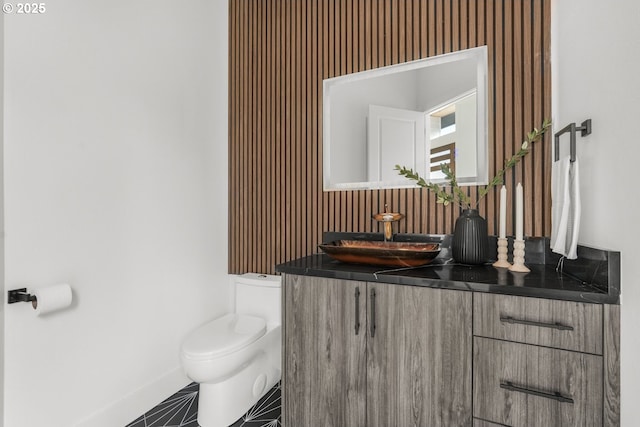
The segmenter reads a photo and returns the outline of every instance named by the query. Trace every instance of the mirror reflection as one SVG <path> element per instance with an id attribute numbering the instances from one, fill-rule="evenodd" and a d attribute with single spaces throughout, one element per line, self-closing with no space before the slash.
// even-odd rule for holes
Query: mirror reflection
<path id="1" fill-rule="evenodd" d="M 487 180 L 487 149 L 486 90 L 487 50 L 485 46 L 324 80 L 324 114 L 323 118 L 324 190 L 367 189 L 411 187 L 412 183 L 397 174 L 393 167 L 398 164 L 412 168 L 432 181 L 439 182 L 443 180 L 439 165 L 446 163 L 453 169 L 460 184 L 467 185 L 484 184 Z"/>

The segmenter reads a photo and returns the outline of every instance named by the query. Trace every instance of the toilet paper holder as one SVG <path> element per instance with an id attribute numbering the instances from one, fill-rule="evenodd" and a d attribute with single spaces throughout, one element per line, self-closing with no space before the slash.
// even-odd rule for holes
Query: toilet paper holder
<path id="1" fill-rule="evenodd" d="M 37 301 L 36 296 L 28 293 L 26 288 L 19 288 L 21 289 L 8 290 L 8 304 L 11 304 L 19 302 L 30 302 Z"/>

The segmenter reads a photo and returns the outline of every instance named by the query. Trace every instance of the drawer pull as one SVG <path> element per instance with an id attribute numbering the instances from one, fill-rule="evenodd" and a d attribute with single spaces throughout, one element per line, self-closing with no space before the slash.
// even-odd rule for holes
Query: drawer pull
<path id="1" fill-rule="evenodd" d="M 359 287 L 356 287 L 355 292 L 355 318 L 356 316 L 355 323 L 355 335 L 359 335 L 360 323 L 360 302 L 359 304 L 360 292 Z"/>
<path id="2" fill-rule="evenodd" d="M 505 389 L 511 391 L 523 393 L 533 395 L 550 399 L 565 403 L 569 403 L 573 404 L 574 400 L 568 397 L 564 396 L 559 392 L 548 393 L 542 391 L 515 386 L 512 382 L 507 381 L 500 383 L 500 388 Z"/>
<path id="3" fill-rule="evenodd" d="M 549 323 L 533 321 L 517 319 L 510 317 L 500 316 L 500 322 L 505 323 L 516 324 L 520 324 L 534 326 L 549 328 L 560 330 L 564 330 L 571 331 L 575 329 L 572 326 L 564 325 L 558 322 L 554 323 Z"/>
<path id="4" fill-rule="evenodd" d="M 371 299 L 371 316 L 370 333 L 371 337 L 375 337 L 376 325 L 376 294 L 375 289 L 371 289 L 370 295 Z"/>

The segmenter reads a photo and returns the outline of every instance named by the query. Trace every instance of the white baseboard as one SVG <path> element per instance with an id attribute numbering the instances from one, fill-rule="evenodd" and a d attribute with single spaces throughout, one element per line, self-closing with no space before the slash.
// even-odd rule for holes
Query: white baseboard
<path id="1" fill-rule="evenodd" d="M 125 426 L 167 398 L 192 382 L 185 376 L 180 366 L 152 382 L 129 394 L 85 419 L 75 424 L 76 427 L 104 427 Z"/>

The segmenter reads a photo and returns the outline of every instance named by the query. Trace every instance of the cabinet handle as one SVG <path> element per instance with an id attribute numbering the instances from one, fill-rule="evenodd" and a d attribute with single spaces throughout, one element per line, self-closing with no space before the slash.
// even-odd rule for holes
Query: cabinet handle
<path id="1" fill-rule="evenodd" d="M 573 404 L 574 400 L 568 397 L 564 396 L 559 392 L 549 393 L 537 390 L 516 386 L 512 382 L 506 381 L 500 383 L 500 388 L 512 391 L 533 395 L 550 399 L 565 403 L 569 403 Z"/>
<path id="2" fill-rule="evenodd" d="M 516 324 L 520 324 L 534 326 L 571 331 L 575 329 L 572 326 L 564 325 L 558 322 L 554 323 L 549 323 L 533 321 L 526 320 L 516 319 L 512 317 L 504 316 L 500 316 L 500 322 L 505 323 Z"/>
<path id="3" fill-rule="evenodd" d="M 356 287 L 355 292 L 355 318 L 356 316 L 355 323 L 355 335 L 359 335 L 360 324 L 359 320 L 360 316 L 360 303 L 359 305 L 360 292 L 359 287 Z"/>
<path id="4" fill-rule="evenodd" d="M 375 313 L 376 309 L 376 294 L 375 289 L 371 289 L 370 295 L 371 299 L 371 316 L 372 318 L 370 324 L 370 333 L 371 337 L 375 336 L 376 325 L 375 321 L 376 317 Z"/>

